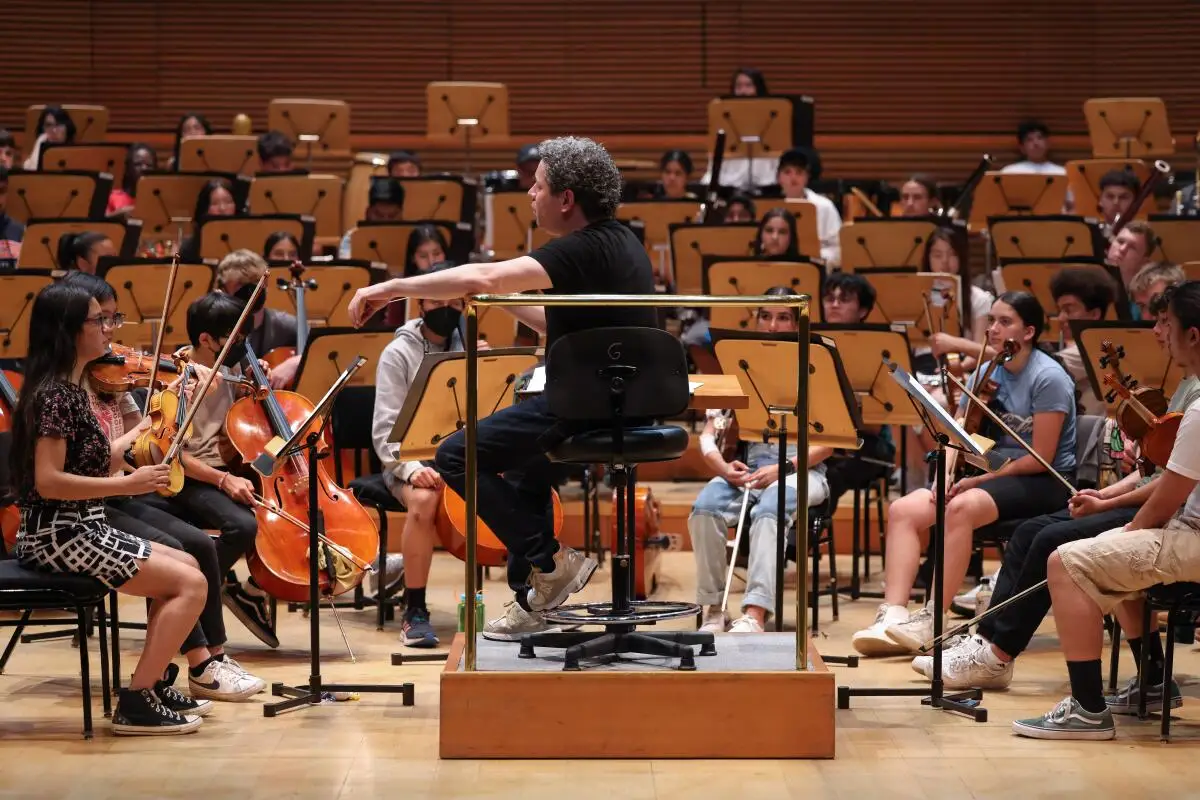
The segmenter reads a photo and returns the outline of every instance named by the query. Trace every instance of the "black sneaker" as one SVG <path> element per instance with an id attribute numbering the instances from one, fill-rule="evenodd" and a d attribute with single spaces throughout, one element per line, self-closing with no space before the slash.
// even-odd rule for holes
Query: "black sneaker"
<path id="1" fill-rule="evenodd" d="M 118 701 L 111 720 L 114 733 L 120 735 L 174 735 L 192 732 L 199 728 L 203 721 L 199 716 L 184 716 L 166 707 L 159 699 L 154 691 L 148 689 L 138 690 L 124 688 L 120 690 Z"/>
<path id="2" fill-rule="evenodd" d="M 207 715 L 215 707 L 211 700 L 204 699 L 195 699 L 185 695 L 175 689 L 173 685 L 179 673 L 179 669 L 176 664 L 172 663 L 167 666 L 167 678 L 157 683 L 154 692 L 165 707 L 182 715 L 189 715 L 200 717 Z"/>
<path id="3" fill-rule="evenodd" d="M 243 585 L 227 583 L 222 590 L 222 603 L 262 642 L 270 647 L 275 648 L 279 646 L 279 641 L 274 631 L 270 616 L 270 598 L 265 594 L 252 593 Z"/>

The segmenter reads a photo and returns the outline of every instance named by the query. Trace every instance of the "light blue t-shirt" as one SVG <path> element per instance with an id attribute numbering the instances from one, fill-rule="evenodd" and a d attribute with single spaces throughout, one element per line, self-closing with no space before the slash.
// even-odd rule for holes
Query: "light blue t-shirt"
<path id="1" fill-rule="evenodd" d="M 1028 444 L 1032 446 L 1033 426 L 1033 415 L 1037 413 L 1058 412 L 1066 413 L 1057 449 L 1051 464 L 1057 472 L 1073 472 L 1076 467 L 1076 414 L 1074 381 L 1066 370 L 1055 360 L 1040 349 L 1035 349 L 1022 371 L 1016 375 L 1001 365 L 990 376 L 1000 386 L 990 406 L 1004 422 Z M 1014 460 L 1028 454 L 1016 441 L 991 424 L 990 431 L 998 434 L 994 451 Z M 976 373 L 981 376 L 986 373 L 990 362 L 986 362 Z M 984 435 L 988 435 L 990 419 L 984 422 Z M 959 413 L 964 410 L 967 401 L 964 396 Z M 972 386 L 975 379 L 973 375 L 967 386 Z"/>

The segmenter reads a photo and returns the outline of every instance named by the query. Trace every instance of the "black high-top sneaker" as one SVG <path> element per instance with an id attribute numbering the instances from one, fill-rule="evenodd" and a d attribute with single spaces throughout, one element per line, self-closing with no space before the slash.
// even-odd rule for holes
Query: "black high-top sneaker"
<path id="1" fill-rule="evenodd" d="M 203 699 L 196 699 L 183 694 L 175 689 L 173 685 L 179 673 L 179 667 L 174 663 L 170 663 L 167 668 L 167 677 L 156 684 L 154 692 L 165 707 L 182 715 L 189 715 L 199 717 L 203 717 L 212 711 L 214 705 L 211 700 Z"/>
<path id="2" fill-rule="evenodd" d="M 120 692 L 117 704 L 112 716 L 112 728 L 114 733 L 120 735 L 174 735 L 192 732 L 201 727 L 202 719 L 196 716 L 184 716 L 166 707 L 152 690 L 146 689 L 138 690 L 122 688 Z"/>

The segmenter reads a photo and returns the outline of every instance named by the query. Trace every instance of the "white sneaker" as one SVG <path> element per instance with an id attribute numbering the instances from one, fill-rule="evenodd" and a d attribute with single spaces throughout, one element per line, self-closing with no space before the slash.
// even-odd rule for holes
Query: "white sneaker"
<path id="1" fill-rule="evenodd" d="M 933 655 L 919 655 L 914 658 L 910 665 L 913 671 L 927 678 L 932 679 Z M 952 652 L 964 646 L 972 646 L 973 637 L 968 634 L 960 634 L 945 641 L 942 653 L 947 656 Z"/>
<path id="2" fill-rule="evenodd" d="M 763 626 L 753 617 L 749 615 L 745 615 L 735 620 L 729 630 L 730 634 L 753 633 L 760 633 L 764 632 Z"/>
<path id="3" fill-rule="evenodd" d="M 267 685 L 266 681 L 258 677 L 253 675 L 247 670 L 237 661 L 227 654 L 224 654 L 223 663 L 228 667 L 258 682 L 260 685 L 259 693 L 266 691 Z"/>
<path id="4" fill-rule="evenodd" d="M 903 606 L 893 606 L 883 602 L 878 608 L 874 623 L 867 628 L 856 632 L 852 638 L 852 645 L 863 656 L 884 656 L 902 654 L 906 651 L 889 637 L 886 632 L 888 626 L 908 619 L 908 610 Z"/>
<path id="5" fill-rule="evenodd" d="M 530 586 L 527 596 L 528 606 L 535 611 L 546 611 L 562 605 L 571 594 L 581 591 L 587 584 L 598 567 L 597 561 L 572 548 L 562 545 L 553 557 L 555 566 L 552 572 L 542 572 L 535 567 L 530 577 Z"/>
<path id="6" fill-rule="evenodd" d="M 903 622 L 895 623 L 886 627 L 886 635 L 894 642 L 901 647 L 903 652 L 912 653 L 918 651 L 920 647 L 933 637 L 934 619 L 932 610 L 927 605 Z"/>
<path id="7" fill-rule="evenodd" d="M 708 606 L 705 612 L 702 624 L 699 629 L 699 632 L 711 633 L 715 634 L 724 633 L 729 625 L 729 617 L 718 605 Z"/>
<path id="8" fill-rule="evenodd" d="M 506 613 L 502 616 L 487 622 L 482 632 L 484 638 L 496 641 L 519 641 L 522 635 L 536 633 L 555 633 L 563 631 L 561 627 L 547 624 L 540 613 L 526 611 L 515 601 L 509 601 L 506 605 Z"/>
<path id="9" fill-rule="evenodd" d="M 214 660 L 205 669 L 200 677 L 192 677 L 189 673 L 189 689 L 193 698 L 201 697 L 219 701 L 235 702 L 247 699 L 260 691 L 260 681 L 227 665 L 223 662 Z"/>
<path id="10" fill-rule="evenodd" d="M 991 644 L 977 635 L 963 638 L 955 647 L 944 651 L 942 676 L 945 688 L 955 690 L 974 688 L 987 689 L 1005 689 L 1010 685 L 1014 670 L 1013 662 L 1001 662 L 991 651 Z M 932 680 L 933 670 L 933 656 L 925 656 L 914 659 L 913 668 Z M 917 670 L 917 661 L 922 661 L 923 670 Z"/>

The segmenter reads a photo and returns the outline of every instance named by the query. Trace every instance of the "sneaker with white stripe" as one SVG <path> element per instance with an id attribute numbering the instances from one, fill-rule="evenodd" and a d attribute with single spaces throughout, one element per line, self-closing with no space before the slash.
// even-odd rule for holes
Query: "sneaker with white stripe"
<path id="1" fill-rule="evenodd" d="M 1111 711 L 1107 707 L 1103 712 L 1095 713 L 1085 710 L 1071 695 L 1061 701 L 1048 713 L 1042 717 L 1019 720 L 1015 720 L 1012 725 L 1014 734 L 1030 738 L 1054 740 L 1108 740 L 1115 737 L 1115 725 Z"/>

